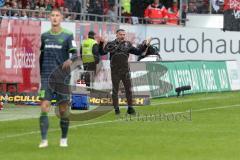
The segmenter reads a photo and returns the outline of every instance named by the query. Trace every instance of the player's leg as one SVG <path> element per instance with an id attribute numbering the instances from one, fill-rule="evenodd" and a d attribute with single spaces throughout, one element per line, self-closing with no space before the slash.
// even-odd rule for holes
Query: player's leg
<path id="1" fill-rule="evenodd" d="M 66 147 L 68 146 L 67 142 L 67 138 L 70 121 L 69 123 L 69 100 L 63 100 L 58 103 L 60 119 L 60 125 L 62 136 L 61 134 L 60 145 L 62 147 Z"/>
<path id="2" fill-rule="evenodd" d="M 62 70 L 61 66 L 59 69 L 58 67 L 58 74 L 57 71 L 53 77 L 52 77 L 51 81 L 53 82 L 51 86 L 52 86 L 56 97 L 57 103 L 57 107 L 58 113 L 60 120 L 60 126 L 62 134 L 60 142 L 60 146 L 63 147 L 67 147 L 67 137 L 69 125 L 69 96 L 71 92 L 69 89 L 71 88 L 65 84 L 70 84 L 70 80 L 69 73 L 70 75 L 70 70 L 66 69 Z"/>
<path id="3" fill-rule="evenodd" d="M 113 105 L 115 110 L 115 114 L 117 115 L 120 114 L 119 105 L 118 93 L 119 89 L 120 77 L 119 73 L 114 73 L 114 71 L 111 71 L 112 85 L 112 95 Z"/>
<path id="4" fill-rule="evenodd" d="M 132 87 L 130 74 L 131 73 L 127 72 L 123 75 L 122 80 L 125 90 L 126 95 L 128 106 L 127 113 L 129 114 L 133 114 L 134 116 L 135 112 L 135 111 L 132 105 Z"/>
<path id="5" fill-rule="evenodd" d="M 43 148 L 48 146 L 47 135 L 49 125 L 48 114 L 48 113 L 50 109 L 50 101 L 46 100 L 42 100 L 41 103 L 41 113 L 39 121 L 40 121 L 40 125 L 41 139 L 42 139 L 40 145 L 39 143 L 39 148 Z"/>

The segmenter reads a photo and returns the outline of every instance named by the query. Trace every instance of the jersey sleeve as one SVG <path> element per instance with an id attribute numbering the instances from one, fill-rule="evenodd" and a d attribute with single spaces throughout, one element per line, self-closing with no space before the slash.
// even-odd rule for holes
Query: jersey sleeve
<path id="1" fill-rule="evenodd" d="M 68 53 L 72 55 L 71 56 L 70 59 L 73 60 L 77 59 L 77 48 L 76 43 L 73 37 L 73 34 L 71 34 L 68 39 L 68 43 L 67 41 L 68 45 Z"/>
<path id="2" fill-rule="evenodd" d="M 45 36 L 41 35 L 41 44 L 40 51 L 43 52 L 44 48 L 44 37 Z"/>

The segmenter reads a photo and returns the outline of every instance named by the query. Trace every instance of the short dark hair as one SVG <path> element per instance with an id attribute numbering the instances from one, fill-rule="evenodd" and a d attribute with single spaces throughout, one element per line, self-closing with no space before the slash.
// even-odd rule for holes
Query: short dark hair
<path id="1" fill-rule="evenodd" d="M 88 36 L 89 37 L 94 37 L 95 34 L 97 34 L 93 31 L 89 31 Z"/>
<path id="2" fill-rule="evenodd" d="M 125 32 L 125 30 L 123 29 L 119 29 L 115 32 L 117 33 L 123 31 Z"/>
<path id="3" fill-rule="evenodd" d="M 50 13 L 52 13 L 54 11 L 58 12 L 62 15 L 63 15 L 62 10 L 61 12 L 60 8 L 53 8 Z"/>

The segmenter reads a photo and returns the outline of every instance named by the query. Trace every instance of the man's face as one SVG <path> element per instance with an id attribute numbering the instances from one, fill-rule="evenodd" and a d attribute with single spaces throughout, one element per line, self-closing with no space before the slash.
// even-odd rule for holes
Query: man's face
<path id="1" fill-rule="evenodd" d="M 118 40 L 123 41 L 125 40 L 126 32 L 124 31 L 119 31 L 116 36 Z"/>
<path id="2" fill-rule="evenodd" d="M 63 18 L 62 14 L 58 11 L 52 11 L 50 15 L 50 19 L 52 26 L 60 26 L 60 24 Z"/>

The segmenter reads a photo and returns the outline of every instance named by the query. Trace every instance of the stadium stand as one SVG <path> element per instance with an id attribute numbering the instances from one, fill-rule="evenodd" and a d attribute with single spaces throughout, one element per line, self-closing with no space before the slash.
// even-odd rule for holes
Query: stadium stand
<path id="1" fill-rule="evenodd" d="M 131 23 L 147 23 L 170 24 L 178 24 L 179 15 L 182 19 L 186 19 L 186 13 L 192 13 L 203 14 L 207 13 L 222 14 L 223 12 L 223 0 L 196 0 L 182 1 L 182 10 L 181 14 L 179 13 L 180 9 L 180 0 L 160 0 L 160 4 L 165 7 L 164 11 L 161 7 L 161 13 L 157 15 L 153 13 L 158 7 L 152 8 L 154 0 L 121 0 L 123 1 L 115 0 L 35 0 L 22 0 L 18 1 L 14 0 L 5 0 L 5 1 L 0 8 L 0 16 L 6 16 L 26 18 L 28 17 L 41 19 L 45 19 L 48 12 L 55 8 L 60 8 L 62 12 L 64 12 L 66 20 L 79 20 L 102 21 L 114 22 Z M 157 20 L 151 19 L 153 18 L 157 18 Z M 158 11 L 154 12 L 157 13 Z"/>

